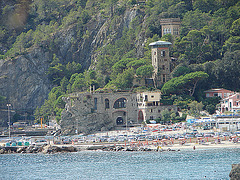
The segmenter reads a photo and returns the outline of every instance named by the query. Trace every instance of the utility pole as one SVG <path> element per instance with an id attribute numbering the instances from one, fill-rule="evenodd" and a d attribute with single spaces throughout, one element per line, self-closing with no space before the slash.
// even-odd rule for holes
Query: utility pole
<path id="1" fill-rule="evenodd" d="M 8 110 L 8 115 L 9 129 L 9 141 L 10 139 L 10 135 L 11 137 L 10 130 L 10 126 L 11 128 L 10 123 L 10 108 L 11 104 L 7 104 Z"/>

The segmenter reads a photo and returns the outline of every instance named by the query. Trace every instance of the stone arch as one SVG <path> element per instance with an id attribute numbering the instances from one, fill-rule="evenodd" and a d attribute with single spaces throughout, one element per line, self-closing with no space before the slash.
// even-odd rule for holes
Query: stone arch
<path id="1" fill-rule="evenodd" d="M 117 99 L 114 103 L 113 108 L 117 109 L 122 108 L 126 108 L 126 104 L 127 100 L 126 98 L 121 98 Z"/>
<path id="2" fill-rule="evenodd" d="M 112 116 L 117 126 L 118 125 L 122 125 L 126 124 L 126 121 L 127 115 L 126 111 L 120 110 L 116 110 L 118 111 L 114 111 L 112 114 Z"/>

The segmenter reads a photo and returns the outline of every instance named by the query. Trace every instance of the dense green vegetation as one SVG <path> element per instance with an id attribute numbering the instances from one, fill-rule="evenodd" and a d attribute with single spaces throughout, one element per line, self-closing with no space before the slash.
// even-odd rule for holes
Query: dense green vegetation
<path id="1" fill-rule="evenodd" d="M 4 103 L 6 99 L 6 97 L 2 96 L 0 96 L 0 104 Z"/>
<path id="2" fill-rule="evenodd" d="M 223 0 L 148 0 L 144 5 L 136 6 L 138 0 L 109 0 L 105 1 L 85 0 L 24 0 L 20 1 L 12 0 L 4 4 L 0 12 L 0 41 L 2 45 L 0 49 L 0 58 L 6 60 L 13 59 L 19 55 L 25 54 L 33 48 L 40 47 L 54 54 L 47 73 L 49 78 L 54 86 L 43 106 L 35 111 L 36 117 L 43 116 L 47 117 L 53 115 L 59 119 L 64 103 L 60 98 L 66 94 L 79 91 L 88 90 L 90 85 L 96 88 L 113 89 L 131 89 L 134 77 L 143 78 L 151 77 L 152 71 L 149 43 L 158 40 L 165 40 L 173 43 L 169 53 L 177 59 L 176 66 L 172 73 L 172 79 L 162 87 L 163 93 L 178 95 L 174 103 L 186 108 L 193 100 L 203 101 L 203 108 L 211 112 L 214 108 L 212 104 L 205 104 L 201 92 L 210 88 L 221 87 L 236 91 L 240 89 L 239 79 L 240 35 L 240 2 L 236 0 L 227 1 Z M 114 32 L 117 28 L 117 24 L 126 10 L 133 9 L 138 9 L 138 14 L 128 27 L 124 27 L 118 34 L 108 33 L 108 42 L 104 42 L 104 46 L 99 46 L 97 61 L 92 63 L 91 69 L 84 69 L 82 64 L 76 59 L 71 62 L 67 62 L 63 59 L 57 56 L 58 44 L 61 40 L 54 37 L 54 33 L 73 27 L 77 38 L 72 39 L 72 47 L 76 46 L 82 39 L 89 39 L 90 33 L 85 26 L 91 21 L 96 21 L 97 15 L 109 21 L 108 32 Z M 182 22 L 179 37 L 175 38 L 170 35 L 161 36 L 160 18 L 176 18 L 180 17 Z M 141 36 L 146 38 L 141 50 L 137 44 Z M 185 99 L 186 94 L 193 97 Z"/>

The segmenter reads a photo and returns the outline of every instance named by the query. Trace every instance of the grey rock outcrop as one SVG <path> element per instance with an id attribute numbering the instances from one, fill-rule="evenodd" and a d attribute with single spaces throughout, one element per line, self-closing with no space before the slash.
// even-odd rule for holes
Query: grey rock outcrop
<path id="1" fill-rule="evenodd" d="M 16 57 L 14 60 L 7 60 L 9 61 L 0 60 L 0 87 L 1 95 L 7 97 L 8 102 L 12 103 L 13 109 L 33 109 L 37 107 L 37 105 L 43 104 L 44 101 L 47 97 L 51 89 L 51 85 L 48 80 L 46 73 L 50 59 L 50 54 L 41 50 L 43 49 L 33 49 L 30 53 Z"/>
<path id="2" fill-rule="evenodd" d="M 231 180 L 239 180 L 240 178 L 240 164 L 232 164 L 232 169 L 229 175 L 229 176 Z"/>
<path id="3" fill-rule="evenodd" d="M 92 108 L 93 110 L 93 105 L 90 101 L 86 102 L 86 106 L 79 105 L 77 100 L 72 107 L 68 107 L 68 111 L 64 110 L 62 114 L 62 119 L 60 123 L 61 125 L 61 131 L 63 135 L 66 135 L 78 133 L 83 133 L 87 134 L 99 131 L 103 128 L 106 130 L 109 130 L 114 127 L 114 125 L 111 119 L 107 113 L 90 112 Z M 64 101 L 68 101 L 66 97 Z"/>

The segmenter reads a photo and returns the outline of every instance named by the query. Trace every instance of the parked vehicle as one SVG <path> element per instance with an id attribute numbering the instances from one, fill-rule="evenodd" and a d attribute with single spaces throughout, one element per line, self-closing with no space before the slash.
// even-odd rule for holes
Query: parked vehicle
<path id="1" fill-rule="evenodd" d="M 41 140 L 37 140 L 31 144 L 33 145 L 40 146 L 49 144 L 47 142 L 47 140 L 43 139 Z"/>

